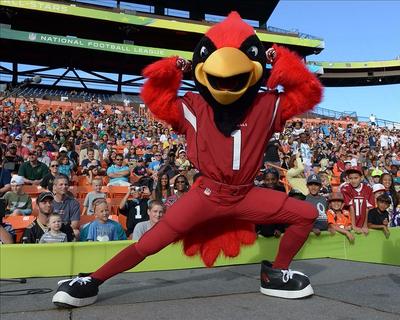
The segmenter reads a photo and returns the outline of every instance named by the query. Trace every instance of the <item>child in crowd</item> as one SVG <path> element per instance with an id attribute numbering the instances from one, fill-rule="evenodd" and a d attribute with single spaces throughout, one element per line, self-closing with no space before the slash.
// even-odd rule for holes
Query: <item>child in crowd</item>
<path id="1" fill-rule="evenodd" d="M 368 228 L 373 229 L 378 229 L 383 230 L 384 235 L 388 238 L 390 234 L 388 226 L 389 222 L 389 214 L 387 210 L 392 202 L 390 198 L 387 194 L 383 194 L 377 197 L 377 207 L 369 210 L 368 215 Z"/>
<path id="2" fill-rule="evenodd" d="M 5 202 L 8 209 L 7 213 L 13 215 L 30 215 L 32 212 L 32 203 L 31 199 L 28 194 L 24 193 L 22 189 L 24 184 L 24 180 L 22 176 L 14 175 L 11 179 L 10 183 L 11 187 L 11 191 L 8 191 L 4 196 Z"/>
<path id="3" fill-rule="evenodd" d="M 66 176 L 71 180 L 72 173 L 73 169 L 73 167 L 68 158 L 66 155 L 62 155 L 58 160 L 59 164 L 58 172 Z"/>
<path id="4" fill-rule="evenodd" d="M 92 186 L 94 191 L 89 192 L 86 196 L 83 205 L 83 210 L 82 215 L 92 215 L 94 214 L 93 205 L 93 201 L 97 199 L 104 198 L 106 198 L 106 194 L 102 192 L 101 193 L 102 185 L 102 179 L 94 179 L 92 182 Z"/>
<path id="5" fill-rule="evenodd" d="M 152 200 L 149 205 L 148 210 L 149 220 L 147 221 L 140 222 L 135 226 L 132 237 L 132 240 L 137 241 L 149 230 L 158 222 L 164 213 L 165 211 L 164 206 L 162 202 L 157 200 Z"/>
<path id="6" fill-rule="evenodd" d="M 124 231 L 121 225 L 117 222 L 110 219 L 109 218 L 110 213 L 108 205 L 104 198 L 94 200 L 93 205 L 94 214 L 97 219 L 90 223 L 82 232 L 83 234 L 87 233 L 86 236 L 81 236 L 81 240 L 85 241 L 106 241 L 125 240 L 127 239 Z"/>
<path id="7" fill-rule="evenodd" d="M 322 182 L 320 176 L 316 174 L 311 174 L 307 179 L 307 186 L 309 193 L 306 197 L 305 201 L 312 203 L 318 210 L 319 214 L 315 222 L 312 230 L 315 235 L 319 236 L 321 232 L 328 230 L 328 224 L 326 212 L 327 207 L 327 203 L 326 198 L 320 195 L 319 192 L 322 186 Z"/>
<path id="8" fill-rule="evenodd" d="M 356 167 L 352 167 L 346 171 L 349 182 L 343 185 L 340 190 L 344 196 L 345 204 L 349 209 L 351 218 L 352 226 L 353 230 L 357 233 L 364 233 L 366 236 L 368 233 L 367 221 L 368 221 L 367 215 L 367 211 L 375 206 L 375 200 L 373 195 L 372 188 L 365 184 L 361 182 L 362 178 L 362 173 L 360 168 Z"/>
<path id="9" fill-rule="evenodd" d="M 49 219 L 48 226 L 49 230 L 43 234 L 39 241 L 39 243 L 52 243 L 67 242 L 67 235 L 64 233 L 60 231 L 60 230 L 62 226 L 62 220 L 60 215 L 56 213 L 52 213 L 49 217 Z"/>
<path id="10" fill-rule="evenodd" d="M 378 183 L 379 184 L 374 184 L 372 188 L 375 200 L 375 204 L 376 202 L 376 198 L 385 193 L 385 188 L 382 184 Z"/>
<path id="11" fill-rule="evenodd" d="M 337 232 L 342 234 L 346 236 L 350 242 L 354 242 L 354 236 L 351 232 L 351 220 L 349 211 L 343 209 L 344 205 L 344 198 L 341 192 L 330 193 L 328 200 L 329 204 L 329 208 L 327 211 L 328 226 L 328 230 L 333 234 Z"/>

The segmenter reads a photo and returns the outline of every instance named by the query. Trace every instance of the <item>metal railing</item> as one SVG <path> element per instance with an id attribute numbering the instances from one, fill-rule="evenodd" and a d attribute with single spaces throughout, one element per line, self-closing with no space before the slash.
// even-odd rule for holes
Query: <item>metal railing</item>
<path id="1" fill-rule="evenodd" d="M 379 119 L 375 119 L 376 126 L 383 127 L 390 129 L 400 129 L 400 122 L 393 121 L 389 120 Z M 361 122 L 370 123 L 370 119 L 367 117 L 358 117 L 358 121 Z"/>

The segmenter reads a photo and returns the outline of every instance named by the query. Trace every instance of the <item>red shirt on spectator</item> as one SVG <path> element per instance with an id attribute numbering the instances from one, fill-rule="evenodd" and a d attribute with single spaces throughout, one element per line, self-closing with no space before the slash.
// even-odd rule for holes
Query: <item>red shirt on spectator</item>
<path id="1" fill-rule="evenodd" d="M 373 193 L 372 188 L 362 182 L 358 188 L 354 188 L 350 183 L 347 183 L 342 186 L 341 191 L 344 197 L 344 201 L 346 206 L 354 208 L 355 220 L 355 226 L 360 228 L 364 226 L 365 219 L 367 218 L 367 213 L 369 209 L 375 207 L 375 201 Z"/>

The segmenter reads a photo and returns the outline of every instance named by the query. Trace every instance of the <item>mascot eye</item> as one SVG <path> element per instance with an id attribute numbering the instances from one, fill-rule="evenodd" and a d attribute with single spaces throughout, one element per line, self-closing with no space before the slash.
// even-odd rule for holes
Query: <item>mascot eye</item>
<path id="1" fill-rule="evenodd" d="M 258 48 L 255 46 L 251 46 L 247 51 L 247 53 L 251 56 L 255 58 L 258 54 Z"/>
<path id="2" fill-rule="evenodd" d="M 207 48 L 204 46 L 202 46 L 200 50 L 200 56 L 201 58 L 205 58 L 208 54 L 209 53 Z"/>

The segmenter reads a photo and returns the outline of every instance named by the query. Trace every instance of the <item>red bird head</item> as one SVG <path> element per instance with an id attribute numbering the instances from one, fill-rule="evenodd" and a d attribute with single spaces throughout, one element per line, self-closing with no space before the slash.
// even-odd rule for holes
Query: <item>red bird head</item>
<path id="1" fill-rule="evenodd" d="M 194 80 L 200 93 L 213 108 L 215 121 L 220 131 L 229 136 L 246 111 L 251 105 L 263 81 L 265 73 L 266 57 L 264 48 L 252 27 L 243 21 L 237 12 L 232 12 L 226 19 L 210 28 L 197 45 L 193 55 Z"/>

